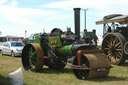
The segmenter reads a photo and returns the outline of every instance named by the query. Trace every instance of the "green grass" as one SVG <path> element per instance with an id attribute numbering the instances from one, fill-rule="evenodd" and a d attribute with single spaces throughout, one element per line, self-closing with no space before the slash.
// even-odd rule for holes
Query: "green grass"
<path id="1" fill-rule="evenodd" d="M 98 78 L 90 80 L 78 80 L 74 75 L 71 69 L 70 68 L 71 64 L 68 64 L 65 69 L 57 71 L 56 70 L 52 70 L 48 69 L 45 65 L 44 68 L 40 73 L 37 73 L 25 71 L 23 68 L 24 80 L 24 85 L 128 85 L 128 64 L 127 62 L 125 66 L 113 66 L 113 67 L 110 71 L 109 75 L 106 77 L 102 78 Z M 14 71 L 20 67 L 22 67 L 23 69 L 21 62 L 21 58 L 19 57 L 4 56 L 0 56 L 0 85 L 11 85 L 9 84 L 8 73 L 9 73 L 13 71 Z"/>

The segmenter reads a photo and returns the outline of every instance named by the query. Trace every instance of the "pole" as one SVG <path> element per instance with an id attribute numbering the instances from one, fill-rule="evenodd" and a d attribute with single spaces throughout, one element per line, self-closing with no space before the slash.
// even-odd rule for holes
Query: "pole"
<path id="1" fill-rule="evenodd" d="M 86 9 L 82 10 L 84 11 L 85 21 L 85 29 L 87 29 L 86 26 L 86 11 L 89 9 Z"/>
<path id="2" fill-rule="evenodd" d="M 25 38 L 27 38 L 27 30 L 25 30 Z"/>
<path id="3" fill-rule="evenodd" d="M 0 35 L 2 35 L 2 32 L 0 30 Z"/>

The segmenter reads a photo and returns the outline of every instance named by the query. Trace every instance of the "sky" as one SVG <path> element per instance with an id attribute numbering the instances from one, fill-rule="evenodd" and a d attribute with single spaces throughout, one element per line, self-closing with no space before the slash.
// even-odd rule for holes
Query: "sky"
<path id="1" fill-rule="evenodd" d="M 88 31 L 92 31 L 92 29 L 96 29 L 96 32 L 98 36 L 102 36 L 103 31 L 102 33 L 103 26 L 101 25 L 96 25 L 95 22 L 103 18 L 103 16 L 111 14 L 121 14 L 128 15 L 128 10 L 127 12 L 128 4 L 127 6 L 128 0 L 0 0 L 0 31 L 1 31 L 3 35 L 8 35 L 25 36 L 25 29 L 27 32 L 27 37 L 29 37 L 32 33 L 49 32 L 54 28 L 60 28 L 64 31 L 66 31 L 67 26 L 72 28 L 71 29 L 74 33 L 74 13 L 73 8 L 77 8 L 88 9 L 86 12 L 86 16 L 87 26 Z M 81 23 L 80 27 L 81 33 L 84 29 L 84 12 L 85 11 L 81 10 Z"/>

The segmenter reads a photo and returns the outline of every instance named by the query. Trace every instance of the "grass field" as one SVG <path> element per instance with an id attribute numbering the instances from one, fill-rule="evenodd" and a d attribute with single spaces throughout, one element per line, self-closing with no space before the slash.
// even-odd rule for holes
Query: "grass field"
<path id="1" fill-rule="evenodd" d="M 109 74 L 108 77 L 100 78 L 89 80 L 78 80 L 74 75 L 71 69 L 70 68 L 70 67 L 72 65 L 68 64 L 65 69 L 57 71 L 55 70 L 51 70 L 46 67 L 45 66 L 41 73 L 28 72 L 23 69 L 24 78 L 24 85 L 128 85 L 128 63 L 127 63 L 123 66 L 113 66 L 113 68 L 111 69 Z M 13 71 L 14 71 L 20 67 L 22 67 L 23 68 L 21 62 L 21 58 L 19 57 L 4 56 L 0 56 L 0 85 L 11 85 L 9 84 L 8 73 L 9 73 Z"/>

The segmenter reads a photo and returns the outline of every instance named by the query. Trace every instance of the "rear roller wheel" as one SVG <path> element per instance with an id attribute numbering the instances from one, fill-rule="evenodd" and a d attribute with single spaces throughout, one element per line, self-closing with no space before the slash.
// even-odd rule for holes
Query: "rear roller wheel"
<path id="1" fill-rule="evenodd" d="M 89 70 L 79 69 L 73 69 L 73 71 L 75 75 L 78 79 L 80 79 L 84 80 L 88 78 Z M 86 57 L 84 56 L 82 56 L 81 59 L 81 65 L 79 66 L 84 66 L 89 67 L 89 63 Z M 73 65 L 78 65 L 78 60 L 76 56 L 73 61 Z"/>
<path id="2" fill-rule="evenodd" d="M 124 52 L 124 48 L 123 50 L 124 46 L 124 44 L 126 41 L 124 37 L 119 33 L 111 33 L 107 34 L 104 38 L 102 45 L 102 50 L 103 48 L 104 52 L 107 56 L 110 62 L 113 64 L 121 65 L 122 64 L 125 62 L 126 56 Z"/>
<path id="3" fill-rule="evenodd" d="M 22 63 L 25 70 L 32 71 L 40 71 L 42 69 L 43 63 L 43 52 L 39 44 L 35 43 L 31 43 L 33 44 L 27 44 L 24 48 L 22 54 Z"/>

